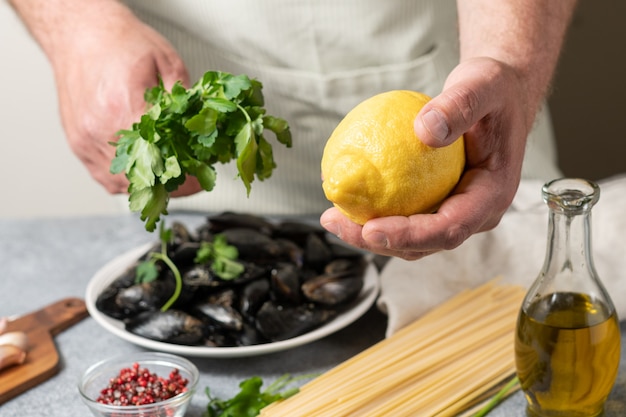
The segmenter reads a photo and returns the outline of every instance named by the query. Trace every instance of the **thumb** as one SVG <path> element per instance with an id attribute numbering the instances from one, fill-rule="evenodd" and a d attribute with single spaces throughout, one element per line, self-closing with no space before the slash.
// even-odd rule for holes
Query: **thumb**
<path id="1" fill-rule="evenodd" d="M 449 145 L 466 132 L 485 115 L 481 111 L 480 100 L 476 93 L 466 88 L 453 86 L 445 90 L 426 104 L 414 119 L 414 131 L 418 138 L 425 144 L 432 147 L 441 147 Z"/>

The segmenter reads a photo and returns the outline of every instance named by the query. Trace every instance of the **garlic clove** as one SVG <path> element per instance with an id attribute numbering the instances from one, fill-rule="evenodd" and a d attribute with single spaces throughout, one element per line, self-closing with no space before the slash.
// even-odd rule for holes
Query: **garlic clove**
<path id="1" fill-rule="evenodd" d="M 17 331 L 14 331 L 0 334 L 0 346 L 10 345 L 15 346 L 19 348 L 24 351 L 27 351 L 28 343 L 28 338 L 25 332 Z"/>
<path id="2" fill-rule="evenodd" d="M 0 347 L 0 370 L 1 370 L 10 366 L 22 364 L 26 358 L 26 352 L 18 347 L 13 345 L 5 345 Z"/>

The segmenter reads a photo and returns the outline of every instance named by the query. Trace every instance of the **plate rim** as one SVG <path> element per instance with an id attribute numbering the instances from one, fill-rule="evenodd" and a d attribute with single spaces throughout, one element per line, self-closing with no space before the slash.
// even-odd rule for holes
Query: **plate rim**
<path id="1" fill-rule="evenodd" d="M 371 260 L 366 258 L 368 262 L 364 276 L 364 285 L 358 299 L 353 301 L 353 307 L 343 312 L 325 324 L 305 334 L 281 341 L 241 347 L 214 347 L 179 345 L 152 340 L 127 332 L 123 327 L 121 321 L 107 316 L 96 308 L 95 303 L 98 295 L 103 289 L 149 249 L 155 245 L 151 242 L 133 248 L 115 257 L 102 266 L 91 278 L 85 290 L 85 303 L 90 316 L 103 328 L 124 340 L 138 346 L 157 351 L 192 357 L 221 358 L 231 358 L 253 356 L 277 352 L 293 348 L 319 340 L 348 326 L 364 315 L 375 302 L 380 292 L 380 281 L 379 274 Z"/>

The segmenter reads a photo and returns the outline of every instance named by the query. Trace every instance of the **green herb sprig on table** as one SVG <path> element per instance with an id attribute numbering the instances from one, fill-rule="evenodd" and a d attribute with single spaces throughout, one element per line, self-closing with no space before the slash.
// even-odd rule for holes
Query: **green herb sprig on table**
<path id="1" fill-rule="evenodd" d="M 244 75 L 233 75 L 225 72 L 209 71 L 189 89 L 184 88 L 179 81 L 167 92 L 161 80 L 156 87 L 146 90 L 145 100 L 151 106 L 136 124 L 129 130 L 118 131 L 119 140 L 111 143 L 116 147 L 116 155 L 111 164 L 110 171 L 114 174 L 125 172 L 129 182 L 129 204 L 131 211 L 139 212 L 147 230 L 153 232 L 161 215 L 166 215 L 170 193 L 183 184 L 188 176 L 195 176 L 204 190 L 210 191 L 214 188 L 216 180 L 215 164 L 236 161 L 239 176 L 243 182 L 249 196 L 254 177 L 262 181 L 270 177 L 276 165 L 271 145 L 264 137 L 265 130 L 273 131 L 279 143 L 291 148 L 292 140 L 288 124 L 285 120 L 266 114 L 261 83 Z"/>
<path id="2" fill-rule="evenodd" d="M 262 408 L 274 402 L 288 398 L 299 392 L 299 388 L 295 388 L 283 389 L 288 385 L 293 383 L 301 379 L 309 379 L 318 376 L 317 374 L 303 375 L 296 378 L 286 374 L 276 380 L 263 391 L 261 389 L 263 382 L 261 378 L 257 376 L 252 377 L 243 381 L 239 384 L 240 392 L 230 399 L 226 400 L 221 400 L 212 396 L 208 386 L 205 391 L 210 400 L 204 417 L 253 417 L 259 415 Z"/>

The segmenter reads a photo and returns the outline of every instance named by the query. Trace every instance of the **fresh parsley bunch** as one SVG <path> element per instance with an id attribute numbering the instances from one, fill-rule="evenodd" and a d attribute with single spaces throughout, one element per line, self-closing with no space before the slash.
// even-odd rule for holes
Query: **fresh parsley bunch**
<path id="1" fill-rule="evenodd" d="M 130 184 L 128 189 L 130 210 L 141 213 L 147 231 L 154 231 L 161 214 L 166 215 L 170 193 L 184 183 L 188 175 L 196 177 L 204 190 L 210 191 L 214 188 L 216 179 L 215 164 L 236 160 L 239 175 L 245 186 L 248 196 L 255 176 L 261 181 L 270 177 L 276 165 L 273 157 L 272 146 L 263 136 L 266 129 L 274 132 L 278 141 L 287 147 L 292 145 L 291 135 L 288 124 L 285 120 L 266 114 L 261 83 L 244 75 L 233 75 L 225 72 L 209 71 L 189 89 L 185 89 L 179 81 L 167 92 L 161 80 L 157 86 L 146 91 L 145 98 L 150 108 L 131 129 L 118 131 L 119 140 L 113 144 L 116 148 L 116 155 L 111 164 L 110 171 L 114 174 L 125 172 Z"/>

